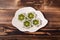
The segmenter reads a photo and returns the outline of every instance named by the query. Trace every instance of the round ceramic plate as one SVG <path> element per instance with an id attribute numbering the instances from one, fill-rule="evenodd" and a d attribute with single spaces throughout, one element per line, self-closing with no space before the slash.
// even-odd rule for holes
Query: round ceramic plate
<path id="1" fill-rule="evenodd" d="M 25 7 L 23 8 L 22 8 L 16 11 L 15 15 L 12 20 L 12 25 L 14 26 L 19 30 L 23 32 L 27 31 L 30 32 L 35 32 L 46 25 L 48 22 L 40 11 L 38 11 L 31 7 Z M 18 20 L 18 15 L 23 14 L 24 14 L 25 17 L 27 17 L 27 14 L 30 12 L 34 12 L 35 17 L 28 22 L 30 22 L 30 26 L 29 27 L 25 27 L 23 24 L 25 20 L 29 20 L 29 17 L 28 19 L 24 19 L 23 21 Z M 35 19 L 38 19 L 39 21 L 39 25 L 33 25 L 32 21 Z"/>

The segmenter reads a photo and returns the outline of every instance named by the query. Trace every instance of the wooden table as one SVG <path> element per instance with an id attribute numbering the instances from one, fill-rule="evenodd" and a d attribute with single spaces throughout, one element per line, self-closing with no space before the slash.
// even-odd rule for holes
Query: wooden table
<path id="1" fill-rule="evenodd" d="M 42 3 L 42 5 L 39 4 L 37 4 L 31 7 L 33 7 L 38 10 L 42 11 L 43 14 L 44 14 L 45 17 L 49 21 L 47 25 L 36 32 L 33 33 L 27 33 L 27 32 L 24 33 L 15 28 L 11 23 L 13 17 L 14 17 L 16 10 L 18 10 L 19 8 L 25 7 L 25 6 L 28 6 L 28 4 L 26 4 L 25 5 L 23 3 L 22 4 L 20 0 L 0 0 L 0 40 L 59 40 L 60 39 L 60 7 L 58 6 L 56 7 L 55 6 L 49 6 L 49 5 L 44 4 L 44 2 Z M 31 5 L 30 5 L 31 6 Z M 34 6 L 35 6 L 35 7 Z"/>

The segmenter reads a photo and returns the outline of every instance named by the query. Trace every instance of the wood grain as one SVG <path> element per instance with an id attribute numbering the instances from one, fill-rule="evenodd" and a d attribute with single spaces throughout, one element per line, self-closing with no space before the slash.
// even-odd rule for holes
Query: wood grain
<path id="1" fill-rule="evenodd" d="M 27 39 L 27 40 L 39 40 L 40 38 L 41 40 L 50 40 L 51 39 L 51 40 L 59 40 L 59 36 L 60 36 L 60 6 L 58 5 L 57 4 L 60 3 L 60 1 L 58 2 L 58 0 L 56 0 L 56 3 L 55 3 L 55 1 L 54 2 L 52 0 L 50 1 L 50 0 L 48 1 L 48 0 L 29 0 L 27 1 L 27 0 L 24 1 L 24 0 L 0 0 L 0 35 L 4 35 L 4 36 L 0 36 L 1 39 L 0 40 L 20 40 L 21 39 L 21 40 L 26 40 Z M 35 9 L 42 11 L 43 14 L 47 20 L 49 21 L 47 25 L 36 32 L 33 33 L 26 32 L 24 33 L 20 31 L 11 24 L 12 18 L 14 17 L 16 10 L 18 10 L 19 8 L 26 7 L 26 6 L 31 6 L 31 7 L 34 7 Z M 54 3 L 50 3 L 52 1 Z M 51 38 L 54 37 L 54 38 Z M 7 35 L 5 36 L 5 35 Z M 13 35 L 15 35 L 13 36 Z M 50 4 L 49 3 L 50 3 Z M 56 5 L 55 4 L 56 4 Z M 57 5 L 57 6 L 56 5 Z"/>

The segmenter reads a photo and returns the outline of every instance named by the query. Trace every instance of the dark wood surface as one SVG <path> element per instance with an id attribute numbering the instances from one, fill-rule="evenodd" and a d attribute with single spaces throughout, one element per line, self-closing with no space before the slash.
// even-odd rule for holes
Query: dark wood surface
<path id="1" fill-rule="evenodd" d="M 33 0 L 33 1 L 31 1 L 29 0 L 29 1 L 26 1 L 26 0 L 25 1 L 23 0 L 22 2 L 21 0 L 0 0 L 0 40 L 60 40 L 60 8 L 59 5 L 58 6 L 55 6 L 55 3 L 53 2 L 53 4 L 50 3 L 50 4 L 47 2 L 48 0 L 43 0 L 41 1 L 39 0 L 37 1 L 36 0 L 35 1 Z M 24 33 L 15 28 L 13 25 L 11 24 L 12 18 L 14 17 L 16 10 L 18 10 L 18 9 L 26 6 L 31 6 L 31 7 L 34 7 L 35 9 L 40 10 L 44 14 L 45 17 L 49 21 L 48 24 L 44 28 L 42 28 L 36 32 L 33 33 L 27 33 L 27 32 Z M 59 4 L 60 1 L 59 2 L 58 1 L 56 5 Z M 40 4 L 39 2 L 41 2 Z M 56 0 L 57 1 L 57 0 Z M 50 2 L 50 1 L 49 1 Z M 34 3 L 35 2 L 35 3 Z M 38 3 L 37 3 L 38 2 Z M 48 4 L 48 5 L 47 5 Z M 53 4 L 54 4 L 54 5 Z"/>

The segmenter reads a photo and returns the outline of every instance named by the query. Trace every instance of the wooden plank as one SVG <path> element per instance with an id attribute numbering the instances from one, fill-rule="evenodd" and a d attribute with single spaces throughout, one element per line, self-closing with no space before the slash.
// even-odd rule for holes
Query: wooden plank
<path id="1" fill-rule="evenodd" d="M 20 3 L 17 3 L 21 1 L 19 0 L 0 0 L 0 9 L 17 9 L 18 8 L 18 4 Z M 20 7 L 21 7 L 21 6 L 20 5 Z"/>

